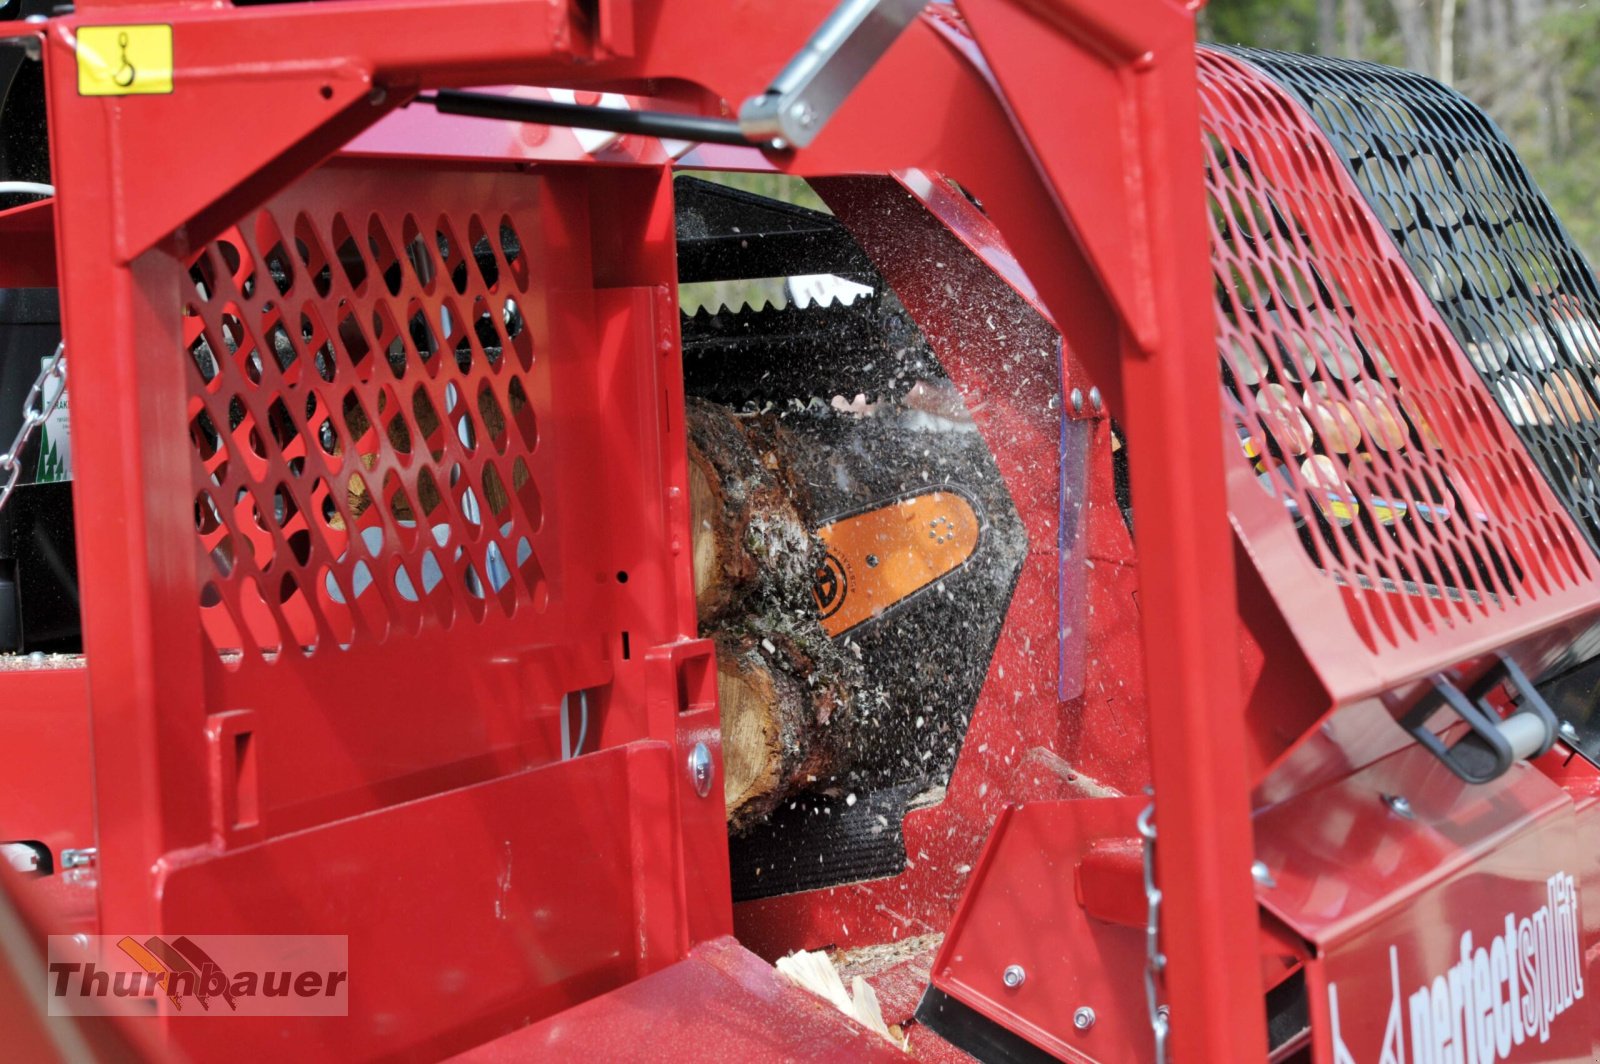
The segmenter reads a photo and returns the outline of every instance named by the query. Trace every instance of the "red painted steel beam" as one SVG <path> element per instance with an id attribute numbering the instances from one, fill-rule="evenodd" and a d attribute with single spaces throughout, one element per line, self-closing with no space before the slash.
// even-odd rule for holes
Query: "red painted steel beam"
<path id="1" fill-rule="evenodd" d="M 176 231 L 184 248 L 197 248 L 247 209 L 322 160 L 424 83 L 431 86 L 493 83 L 551 75 L 592 54 L 572 24 L 565 0 L 482 0 L 446 6 L 426 0 L 388 0 L 380 3 L 336 2 L 243 8 L 139 7 L 137 14 L 117 14 L 124 4 L 81 5 L 72 17 L 51 21 L 49 43 L 53 121 L 109 127 L 81 149 L 97 158 L 101 173 L 80 178 L 73 168 L 56 167 L 56 181 L 64 196 L 79 200 L 98 195 L 96 176 L 109 178 L 117 202 L 131 206 L 111 232 L 117 262 L 130 260 Z M 74 52 L 77 29 L 118 19 L 172 25 L 174 92 L 121 98 L 78 98 Z"/>
<path id="2" fill-rule="evenodd" d="M 1176 4 L 1066 3 L 962 0 L 962 7 L 1044 175 L 1057 190 L 1108 291 L 1122 291 L 1122 330 L 1117 355 L 1073 346 L 1098 378 L 1113 369 L 1122 385 L 1111 398 L 1137 445 L 1130 451 L 1159 843 L 1158 870 L 1165 897 L 1162 929 L 1175 1054 L 1180 1060 L 1263 1060 L 1266 1042 L 1259 982 L 1251 967 L 1229 963 L 1240 943 L 1253 941 L 1258 927 L 1249 871 L 1253 852 L 1240 685 L 1231 533 L 1226 518 L 1201 148 L 1192 7 Z M 1050 264 L 1020 247 L 1018 258 L 1031 275 L 1050 274 Z M 1068 309 L 1041 283 L 1041 293 L 1062 322 Z M 1059 71 L 1048 91 L 1040 71 Z M 1083 61 L 1089 50 L 1099 56 L 1098 70 Z"/>

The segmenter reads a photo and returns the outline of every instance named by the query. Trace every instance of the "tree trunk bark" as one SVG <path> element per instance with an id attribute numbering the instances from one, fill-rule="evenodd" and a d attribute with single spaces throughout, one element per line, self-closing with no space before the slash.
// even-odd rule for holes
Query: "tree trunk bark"
<path id="1" fill-rule="evenodd" d="M 1349 58 L 1361 58 L 1365 51 L 1367 32 L 1367 14 L 1364 0 L 1342 0 L 1343 42 L 1342 54 Z"/>
<path id="2" fill-rule="evenodd" d="M 1465 10 L 1466 30 L 1466 48 L 1463 73 L 1475 76 L 1481 72 L 1489 52 L 1489 9 L 1496 0 L 1469 0 Z"/>
<path id="3" fill-rule="evenodd" d="M 1404 63 L 1408 68 L 1422 72 L 1429 72 L 1430 55 L 1427 13 L 1421 0 L 1391 0 L 1401 38 L 1404 54 Z"/>
<path id="4" fill-rule="evenodd" d="M 1458 9 L 1456 0 L 1438 0 L 1438 9 L 1435 30 L 1435 63 L 1434 76 L 1446 85 L 1453 85 L 1455 80 L 1455 55 L 1454 44 Z"/>
<path id="5" fill-rule="evenodd" d="M 1317 0 L 1318 26 L 1318 35 L 1314 49 L 1321 54 L 1334 54 L 1338 45 L 1338 5 L 1341 0 Z"/>

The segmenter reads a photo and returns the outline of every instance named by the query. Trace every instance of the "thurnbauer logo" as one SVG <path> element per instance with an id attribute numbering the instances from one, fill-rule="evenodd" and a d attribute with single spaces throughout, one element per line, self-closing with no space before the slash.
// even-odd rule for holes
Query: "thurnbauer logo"
<path id="1" fill-rule="evenodd" d="M 345 963 L 346 941 L 343 936 L 156 936 L 142 938 L 101 936 L 92 938 L 50 937 L 46 987 L 49 1014 L 104 1015 L 347 1015 L 349 971 Z"/>
<path id="2" fill-rule="evenodd" d="M 1562 872 L 1546 880 L 1547 902 L 1528 917 L 1505 914 L 1503 932 L 1475 947 L 1471 930 L 1461 934 L 1459 962 L 1402 998 L 1398 947 L 1390 946 L 1390 977 L 1393 995 L 1378 1064 L 1407 1064 L 1406 1027 L 1409 1021 L 1410 1064 L 1451 1064 L 1464 1061 L 1486 1064 L 1512 1057 L 1525 1042 L 1547 1043 L 1553 1022 L 1584 996 L 1583 952 L 1576 880 Z M 1334 1064 L 1358 1064 L 1341 1035 L 1337 984 L 1329 982 L 1328 997 Z"/>

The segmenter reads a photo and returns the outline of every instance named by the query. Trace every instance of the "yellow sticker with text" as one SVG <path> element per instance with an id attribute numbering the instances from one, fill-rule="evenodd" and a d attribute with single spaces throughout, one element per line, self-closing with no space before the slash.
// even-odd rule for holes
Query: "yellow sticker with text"
<path id="1" fill-rule="evenodd" d="M 173 92 L 173 55 L 172 28 L 169 24 L 78 27 L 76 50 L 79 94 L 85 96 L 113 96 L 143 94 L 169 94 Z"/>

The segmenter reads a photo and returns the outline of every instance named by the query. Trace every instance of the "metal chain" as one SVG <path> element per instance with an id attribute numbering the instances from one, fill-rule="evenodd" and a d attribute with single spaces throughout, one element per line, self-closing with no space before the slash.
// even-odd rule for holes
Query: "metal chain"
<path id="1" fill-rule="evenodd" d="M 23 420 L 8 450 L 0 455 L 0 473 L 5 479 L 0 491 L 0 511 L 3 511 L 18 483 L 22 470 L 21 457 L 34 433 L 56 410 L 65 391 L 66 379 L 65 347 L 64 342 L 59 343 L 53 356 L 45 363 L 33 384 L 23 405 Z M 46 401 L 46 390 L 52 380 L 59 382 Z"/>
<path id="2" fill-rule="evenodd" d="M 1156 883 L 1155 870 L 1155 847 L 1157 835 L 1153 803 L 1139 815 L 1137 825 L 1142 841 L 1144 887 L 1147 903 L 1145 987 L 1149 1022 L 1154 1036 L 1155 1064 L 1167 1064 L 1166 1045 L 1169 1026 L 1169 1009 L 1161 1001 L 1161 980 L 1166 964 L 1166 958 L 1160 947 L 1160 918 L 1162 893 Z"/>

